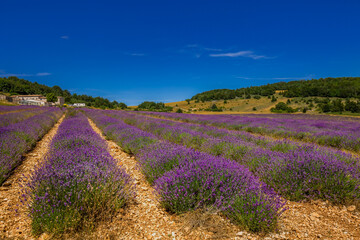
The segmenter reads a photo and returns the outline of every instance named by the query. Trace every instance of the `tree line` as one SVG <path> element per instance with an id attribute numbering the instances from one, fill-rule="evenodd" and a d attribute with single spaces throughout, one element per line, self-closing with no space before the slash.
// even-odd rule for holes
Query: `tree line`
<path id="1" fill-rule="evenodd" d="M 285 82 L 281 82 L 259 86 L 254 86 L 245 88 L 233 89 L 217 89 L 197 94 L 192 97 L 191 100 L 199 101 L 224 100 L 239 98 L 248 98 L 252 95 L 261 96 L 269 96 L 274 95 L 276 90 L 284 90 L 280 93 L 286 97 L 327 97 L 350 98 L 356 98 L 360 97 L 360 77 L 340 77 L 338 78 L 324 78 L 308 80 L 304 80 Z"/>
<path id="2" fill-rule="evenodd" d="M 0 78 L 0 91 L 5 93 L 9 93 L 12 95 L 31 95 L 35 94 L 47 96 L 50 99 L 54 98 L 51 96 L 61 96 L 65 98 L 65 103 L 69 104 L 78 103 L 84 103 L 88 106 L 99 108 L 120 109 L 128 108 L 125 103 L 114 101 L 109 101 L 108 99 L 100 97 L 93 97 L 85 94 L 81 95 L 75 94 L 77 93 L 71 94 L 68 90 L 64 90 L 57 86 L 50 87 L 36 82 L 33 82 L 13 76 L 6 78 Z"/>
<path id="3" fill-rule="evenodd" d="M 169 106 L 164 106 L 166 105 L 162 102 L 158 102 L 158 103 L 151 101 L 145 101 L 138 105 L 138 106 L 136 110 L 154 111 L 163 112 L 169 112 L 173 110 L 173 108 Z"/>

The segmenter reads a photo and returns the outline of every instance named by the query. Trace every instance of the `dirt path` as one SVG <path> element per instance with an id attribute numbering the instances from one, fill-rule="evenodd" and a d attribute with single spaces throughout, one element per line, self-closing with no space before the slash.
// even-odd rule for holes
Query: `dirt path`
<path id="1" fill-rule="evenodd" d="M 215 214 L 198 214 L 179 216 L 171 215 L 162 208 L 159 203 L 153 189 L 145 179 L 144 175 L 138 170 L 136 159 L 123 152 L 119 146 L 115 142 L 107 140 L 110 154 L 118 161 L 119 165 L 123 166 L 128 174 L 135 180 L 136 186 L 136 197 L 123 212 L 118 214 L 113 220 L 111 224 L 105 223 L 97 229 L 93 236 L 101 237 L 103 239 L 209 239 L 214 237 L 219 231 L 219 227 L 227 229 L 236 229 L 231 232 L 237 232 L 238 228 L 228 222 Z M 95 124 L 89 119 L 90 124 L 97 133 L 103 137 L 101 130 L 97 128 Z M 202 225 L 197 230 L 190 231 L 194 224 Z M 217 229 L 203 229 L 213 227 L 210 223 L 216 221 Z M 198 218 L 199 223 L 191 222 L 197 219 Z"/>
<path id="2" fill-rule="evenodd" d="M 355 206 L 344 207 L 346 206 L 333 206 L 326 202 L 317 200 L 305 203 L 291 202 L 287 205 L 289 209 L 285 212 L 280 221 L 279 226 L 280 238 L 282 235 L 286 239 L 360 239 L 360 216 L 359 211 L 355 210 Z M 277 236 L 273 234 L 272 236 Z"/>
<path id="3" fill-rule="evenodd" d="M 22 176 L 29 176 L 37 164 L 42 161 L 44 156 L 48 150 L 48 147 L 52 140 L 65 116 L 64 114 L 49 132 L 37 143 L 35 148 L 30 152 L 26 154 L 23 162 L 6 181 L 0 189 L 0 239 L 33 239 L 31 236 L 30 220 L 26 214 L 27 208 L 21 205 L 20 200 L 21 191 L 22 187 L 21 186 L 25 184 L 27 180 Z"/>

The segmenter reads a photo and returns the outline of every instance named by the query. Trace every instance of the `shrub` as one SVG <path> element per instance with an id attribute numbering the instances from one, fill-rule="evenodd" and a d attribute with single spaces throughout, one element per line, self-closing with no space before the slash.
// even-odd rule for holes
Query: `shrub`
<path id="1" fill-rule="evenodd" d="M 92 130 L 86 118 L 80 114 L 64 120 L 51 144 L 50 149 L 44 164 L 35 169 L 25 189 L 24 200 L 28 205 L 30 210 L 29 214 L 32 220 L 32 230 L 35 235 L 45 232 L 59 234 L 65 232 L 93 226 L 97 220 L 109 217 L 126 203 L 129 197 L 133 196 L 133 189 L 130 177 L 117 164 L 107 151 L 106 144 L 97 133 Z"/>
<path id="2" fill-rule="evenodd" d="M 306 148 L 297 149 L 288 153 L 283 160 L 276 158 L 268 159 L 268 162 L 261 165 L 259 170 L 262 179 L 268 184 L 274 187 L 279 194 L 290 200 L 298 201 L 304 199 L 319 199 L 328 200 L 335 203 L 344 204 L 360 200 L 359 186 L 360 187 L 359 167 L 354 167 L 337 158 L 337 156 L 318 151 L 314 151 L 310 146 Z"/>
<path id="3" fill-rule="evenodd" d="M 256 178 L 244 167 L 234 162 L 220 158 L 209 156 L 205 159 L 201 159 L 193 162 L 188 162 L 180 168 L 177 168 L 164 174 L 162 177 L 155 181 L 155 188 L 160 197 L 161 204 L 168 210 L 175 213 L 182 213 L 190 210 L 202 208 L 215 208 L 224 212 L 229 218 L 253 231 L 268 231 L 273 229 L 276 225 L 277 220 L 283 209 L 284 203 L 279 197 Z"/>

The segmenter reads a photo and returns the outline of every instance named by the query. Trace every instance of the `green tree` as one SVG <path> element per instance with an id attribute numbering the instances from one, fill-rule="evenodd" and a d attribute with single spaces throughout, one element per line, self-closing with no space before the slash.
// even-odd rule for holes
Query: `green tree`
<path id="1" fill-rule="evenodd" d="M 322 112 L 326 113 L 331 111 L 331 107 L 329 103 L 321 103 L 319 106 Z"/>
<path id="2" fill-rule="evenodd" d="M 216 104 L 213 104 L 210 109 L 214 111 L 218 110 L 218 108 Z"/>
<path id="3" fill-rule="evenodd" d="M 56 97 L 54 93 L 49 93 L 46 95 L 47 101 L 48 102 L 50 102 L 55 103 L 57 100 L 57 95 Z"/>

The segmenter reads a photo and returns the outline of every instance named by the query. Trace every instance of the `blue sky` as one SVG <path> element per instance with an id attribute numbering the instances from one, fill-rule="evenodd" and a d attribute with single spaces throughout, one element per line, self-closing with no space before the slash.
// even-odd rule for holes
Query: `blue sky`
<path id="1" fill-rule="evenodd" d="M 211 0 L 169 0 L 165 1 L 133 0 L 129 1 L 53 0 L 0 0 L 0 7 L 0 73 L 1 77 L 14 75 L 51 86 L 56 85 L 76 93 L 100 96 L 134 105 L 146 100 L 170 102 L 186 99 L 199 92 L 219 88 L 236 88 L 259 85 L 275 82 L 325 77 L 360 76 L 360 1 L 354 0 L 271 1 Z"/>

